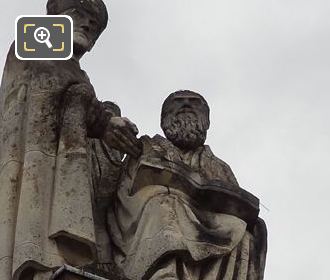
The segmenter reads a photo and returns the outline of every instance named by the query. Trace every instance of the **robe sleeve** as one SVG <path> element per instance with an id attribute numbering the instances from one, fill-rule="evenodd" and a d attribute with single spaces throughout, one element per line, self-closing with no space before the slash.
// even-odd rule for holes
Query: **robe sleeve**
<path id="1" fill-rule="evenodd" d="M 264 280 L 264 273 L 266 261 L 267 245 L 267 230 L 265 222 L 259 217 L 253 230 L 252 237 L 250 245 L 250 254 L 249 263 L 248 280 Z"/>

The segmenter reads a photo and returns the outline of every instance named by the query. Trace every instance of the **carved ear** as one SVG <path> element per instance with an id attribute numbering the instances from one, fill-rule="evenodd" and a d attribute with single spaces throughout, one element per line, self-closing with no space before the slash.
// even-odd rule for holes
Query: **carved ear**
<path id="1" fill-rule="evenodd" d="M 210 120 L 209 115 L 208 113 L 204 111 L 205 112 L 201 112 L 202 116 L 201 114 L 200 120 L 202 124 L 204 130 L 205 128 L 206 132 L 210 127 Z"/>

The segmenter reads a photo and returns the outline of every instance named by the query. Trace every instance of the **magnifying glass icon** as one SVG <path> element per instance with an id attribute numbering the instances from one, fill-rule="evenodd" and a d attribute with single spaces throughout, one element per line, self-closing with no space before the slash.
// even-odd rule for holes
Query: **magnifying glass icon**
<path id="1" fill-rule="evenodd" d="M 53 46 L 49 39 L 50 37 L 50 33 L 48 29 L 44 27 L 40 27 L 36 29 L 34 33 L 34 39 L 39 43 L 45 43 L 50 50 Z"/>

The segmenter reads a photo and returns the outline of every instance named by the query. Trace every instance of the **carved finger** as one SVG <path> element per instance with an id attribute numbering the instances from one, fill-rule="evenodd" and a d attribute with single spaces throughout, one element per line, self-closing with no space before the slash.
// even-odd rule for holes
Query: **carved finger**
<path id="1" fill-rule="evenodd" d="M 124 143 L 118 139 L 114 140 L 113 138 L 113 142 L 112 144 L 113 148 L 114 148 L 119 151 L 123 153 L 127 154 L 135 158 L 136 158 L 141 154 L 139 153 L 138 153 L 134 150 L 129 147 Z"/>
<path id="2" fill-rule="evenodd" d="M 137 157 L 141 154 L 140 143 L 136 137 L 129 137 L 123 134 L 119 131 L 115 131 L 114 137 L 117 141 L 116 140 L 117 144 L 119 141 L 119 144 L 123 151 L 135 157 Z"/>
<path id="3" fill-rule="evenodd" d="M 126 123 L 135 136 L 139 133 L 139 131 L 136 125 L 131 121 L 127 118 L 123 118 Z"/>
<path id="4" fill-rule="evenodd" d="M 131 155 L 135 157 L 138 157 L 139 153 L 134 149 L 134 146 L 128 145 L 124 142 L 123 141 L 121 137 L 114 133 L 114 131 L 110 131 L 112 132 L 107 132 L 104 138 L 103 138 L 106 144 L 110 147 L 118 150 L 124 153 L 130 154 Z"/>
<path id="5" fill-rule="evenodd" d="M 116 129 L 114 132 L 117 137 L 125 143 L 130 146 L 137 147 L 139 146 L 139 142 L 135 135 L 128 129 Z"/>

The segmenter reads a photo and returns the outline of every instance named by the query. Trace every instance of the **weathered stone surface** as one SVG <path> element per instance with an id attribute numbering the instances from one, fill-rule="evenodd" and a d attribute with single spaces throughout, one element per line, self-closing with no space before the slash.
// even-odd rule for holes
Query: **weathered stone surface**
<path id="1" fill-rule="evenodd" d="M 128 157 L 121 182 L 118 188 L 116 202 L 110 206 L 108 214 L 108 225 L 111 238 L 115 245 L 114 250 L 115 261 L 129 279 L 173 279 L 206 280 L 210 279 L 255 280 L 263 280 L 266 250 L 266 229 L 262 220 L 258 218 L 259 202 L 257 198 L 240 188 L 229 166 L 212 154 L 209 147 L 204 145 L 209 124 L 209 108 L 203 97 L 190 91 L 181 91 L 173 94 L 164 102 L 162 114 L 162 127 L 167 139 L 157 135 L 152 138 L 142 136 L 143 150 L 139 158 Z"/>
<path id="2" fill-rule="evenodd" d="M 13 44 L 8 54 L 0 91 L 0 217 L 0 280 L 23 279 L 44 279 L 46 274 L 40 271 L 51 270 L 66 263 L 82 266 L 97 261 L 95 233 L 93 215 L 91 189 L 91 170 L 89 163 L 87 133 L 86 128 L 88 111 L 85 105 L 94 97 L 94 105 L 98 103 L 87 75 L 80 69 L 79 60 L 85 52 L 90 50 L 107 24 L 107 13 L 103 1 L 70 1 L 70 8 L 66 9 L 63 0 L 50 0 L 48 4 L 49 13 L 65 13 L 74 16 L 74 58 L 68 61 L 19 61 L 15 56 Z M 72 115 L 65 105 L 65 97 L 72 93 L 68 90 L 75 85 L 87 85 L 89 92 L 74 92 L 80 95 L 81 103 L 72 105 L 83 106 L 84 112 L 73 109 L 76 115 Z M 73 151 L 62 145 L 77 128 L 82 129 L 83 137 Z M 82 26 L 90 23 L 96 17 L 95 24 L 82 32 Z M 65 116 L 76 118 L 64 125 Z M 84 36 L 78 35 L 84 31 Z M 104 124 L 97 126 L 103 128 Z M 74 124 L 70 130 L 70 124 Z"/>
<path id="3" fill-rule="evenodd" d="M 54 280 L 107 280 L 107 278 L 102 277 L 92 273 L 86 271 L 82 269 L 78 269 L 70 266 L 65 265 L 58 270 L 49 278 L 47 279 Z"/>
<path id="4" fill-rule="evenodd" d="M 56 161 L 56 168 L 53 195 L 53 202 L 51 216 L 51 221 L 49 231 L 50 237 L 58 241 L 66 246 L 59 246 L 60 250 L 64 250 L 66 256 L 65 261 L 73 265 L 86 265 L 91 263 L 96 259 L 95 236 L 91 196 L 91 190 L 90 171 L 88 163 L 88 151 L 87 132 L 84 103 L 80 102 L 79 97 L 73 96 L 67 104 L 62 119 L 61 128 L 61 132 L 59 140 Z M 75 249 L 80 243 L 84 245 L 82 250 Z M 79 242 L 76 244 L 71 242 L 74 240 Z M 82 264 L 82 258 L 86 259 Z M 67 90 L 71 93 L 71 89 Z"/>
<path id="5" fill-rule="evenodd" d="M 201 95 L 188 91 L 175 92 L 165 100 L 162 111 L 161 125 L 166 137 L 157 135 L 152 138 L 144 136 L 137 140 L 138 128 L 126 118 L 121 117 L 120 108 L 113 103 L 98 101 L 93 88 L 85 72 L 80 69 L 79 60 L 86 52 L 91 50 L 107 23 L 108 14 L 102 0 L 48 0 L 48 14 L 65 13 L 74 17 L 74 58 L 68 61 L 20 61 L 16 59 L 13 45 L 9 51 L 0 90 L 0 279 L 4 280 L 95 279 L 137 280 L 146 279 L 209 280 L 213 279 L 234 280 L 262 280 L 265 263 L 267 240 L 266 226 L 259 216 L 259 200 L 251 194 L 240 187 L 229 166 L 215 156 L 205 142 L 209 125 L 209 108 L 206 101 Z"/>

